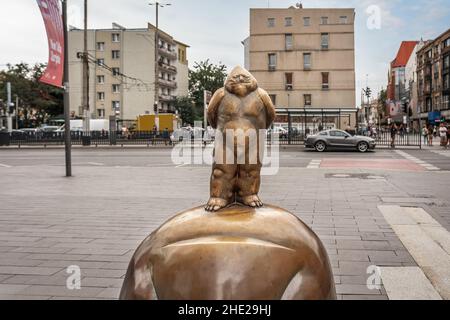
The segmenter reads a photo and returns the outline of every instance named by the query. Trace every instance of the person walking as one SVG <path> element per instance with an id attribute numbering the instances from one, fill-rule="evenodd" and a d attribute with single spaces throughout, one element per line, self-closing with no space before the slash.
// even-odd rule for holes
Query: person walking
<path id="1" fill-rule="evenodd" d="M 439 137 L 440 135 L 441 146 L 446 149 L 447 149 L 448 141 L 447 137 L 448 131 L 447 127 L 446 127 L 445 123 L 441 123 L 439 129 Z"/>
<path id="2" fill-rule="evenodd" d="M 427 126 L 425 124 L 422 129 L 422 135 L 424 139 L 424 143 L 427 147 L 429 144 L 429 140 L 428 135 L 429 135 Z"/>
<path id="3" fill-rule="evenodd" d="M 394 123 L 393 122 L 390 128 L 391 142 L 391 148 L 395 148 L 395 141 L 398 129 L 397 125 Z"/>
<path id="4" fill-rule="evenodd" d="M 450 147 L 450 127 L 447 123 L 446 125 L 447 129 L 447 148 Z"/>
<path id="5" fill-rule="evenodd" d="M 433 126 L 430 125 L 428 129 L 428 144 L 429 146 L 433 146 L 434 129 Z"/>

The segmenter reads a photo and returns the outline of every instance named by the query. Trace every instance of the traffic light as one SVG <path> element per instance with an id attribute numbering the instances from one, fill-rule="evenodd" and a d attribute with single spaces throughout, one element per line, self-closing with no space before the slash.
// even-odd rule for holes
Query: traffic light
<path id="1" fill-rule="evenodd" d="M 371 88 L 367 87 L 365 90 L 366 94 L 366 97 L 370 99 L 371 95 L 372 97 L 372 92 Z"/>

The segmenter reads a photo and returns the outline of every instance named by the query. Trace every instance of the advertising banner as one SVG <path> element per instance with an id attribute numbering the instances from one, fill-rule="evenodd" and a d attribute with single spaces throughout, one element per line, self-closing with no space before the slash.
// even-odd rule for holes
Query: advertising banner
<path id="1" fill-rule="evenodd" d="M 64 70 L 64 28 L 59 4 L 59 0 L 37 0 L 44 21 L 48 39 L 49 55 L 47 68 L 41 78 L 40 81 L 44 83 L 58 87 L 62 87 Z"/>

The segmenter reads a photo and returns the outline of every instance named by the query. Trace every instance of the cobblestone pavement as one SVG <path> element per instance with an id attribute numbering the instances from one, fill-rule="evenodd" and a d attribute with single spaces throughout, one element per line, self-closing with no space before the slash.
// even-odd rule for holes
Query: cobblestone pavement
<path id="1" fill-rule="evenodd" d="M 49 157 L 47 165 L 41 162 L 37 165 L 27 163 L 19 167 L 8 161 L 0 149 L 0 182 L 0 299 L 117 299 L 129 260 L 140 242 L 168 218 L 185 209 L 204 204 L 208 197 L 210 168 L 206 167 L 181 167 L 167 166 L 168 157 L 155 152 L 157 160 L 150 166 L 123 166 L 125 160 L 121 159 L 121 166 L 109 165 L 79 165 L 74 168 L 76 176 L 70 179 L 62 177 L 63 167 L 54 165 L 52 157 L 43 150 L 42 157 Z M 378 209 L 379 205 L 391 204 L 422 207 L 446 228 L 450 230 L 449 172 L 411 171 L 347 168 L 307 169 L 308 161 L 299 160 L 300 167 L 288 165 L 282 167 L 278 175 L 263 178 L 261 197 L 265 202 L 277 205 L 291 211 L 313 228 L 324 242 L 331 260 L 339 299 L 388 299 L 385 289 L 373 290 L 367 288 L 367 268 L 372 265 L 383 266 L 418 266 Z M 80 266 L 82 274 L 81 290 L 70 290 L 66 288 L 67 268 L 72 265 Z M 108 157 L 108 151 L 103 151 L 97 162 Z M 398 154 L 385 152 L 392 158 L 399 159 Z M 361 156 L 349 153 L 348 158 Z M 294 159 L 297 155 L 286 154 Z M 310 156 L 317 159 L 317 153 Z"/>

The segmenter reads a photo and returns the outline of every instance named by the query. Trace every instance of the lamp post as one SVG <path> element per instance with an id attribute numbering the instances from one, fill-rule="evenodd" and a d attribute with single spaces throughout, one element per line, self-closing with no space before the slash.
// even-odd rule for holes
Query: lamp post
<path id="1" fill-rule="evenodd" d="M 149 3 L 150 6 L 155 6 L 156 12 L 155 35 L 155 96 L 154 98 L 155 124 L 158 130 L 160 129 L 159 126 L 159 88 L 158 84 L 159 74 L 158 62 L 159 58 L 158 49 L 159 51 L 159 7 L 171 6 L 171 4 L 169 3 L 161 3 L 157 1 L 155 2 Z"/>

